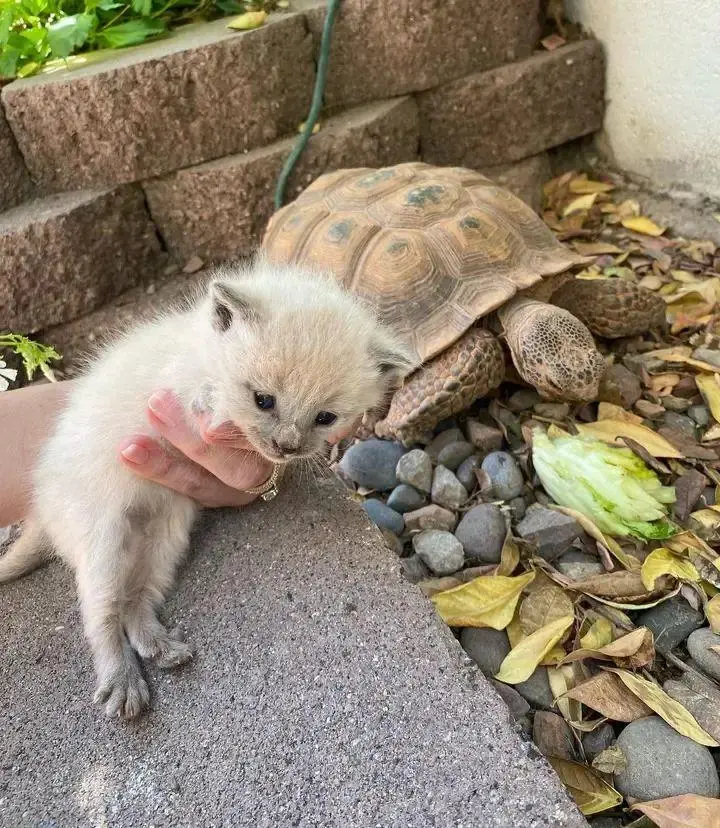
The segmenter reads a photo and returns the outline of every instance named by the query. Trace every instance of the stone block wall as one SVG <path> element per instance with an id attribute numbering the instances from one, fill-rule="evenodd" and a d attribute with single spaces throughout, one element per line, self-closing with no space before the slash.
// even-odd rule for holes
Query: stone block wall
<path id="1" fill-rule="evenodd" d="M 275 182 L 309 108 L 325 8 L 325 0 L 291 0 L 291 12 L 271 15 L 265 26 L 243 34 L 228 30 L 225 21 L 189 26 L 170 38 L 123 51 L 79 69 L 15 81 L 2 88 L 0 116 L 0 325 L 30 332 L 78 317 L 159 272 L 170 258 L 180 265 L 198 257 L 208 264 L 247 255 L 258 245 L 272 211 Z M 545 150 L 599 129 L 604 109 L 604 69 L 602 51 L 593 39 L 572 43 L 551 53 L 537 50 L 539 0 L 343 0 L 334 34 L 322 125 L 295 169 L 285 197 L 291 199 L 321 173 L 344 167 L 375 167 L 413 160 L 478 168 L 540 209 L 538 180 L 546 170 Z"/>

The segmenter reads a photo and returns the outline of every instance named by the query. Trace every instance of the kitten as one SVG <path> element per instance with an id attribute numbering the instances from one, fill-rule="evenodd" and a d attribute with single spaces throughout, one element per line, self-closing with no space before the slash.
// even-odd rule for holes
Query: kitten
<path id="1" fill-rule="evenodd" d="M 184 663 L 193 653 L 186 644 L 171 638 L 156 614 L 173 581 L 199 507 L 191 499 L 136 476 L 117 460 L 117 447 L 123 437 L 136 432 L 155 434 L 145 418 L 148 399 L 158 388 L 171 388 L 186 407 L 210 409 L 213 427 L 232 420 L 261 454 L 277 465 L 316 455 L 326 447 L 326 437 L 352 425 L 365 410 L 374 408 L 418 364 L 415 355 L 330 276 L 269 264 L 261 258 L 248 268 L 233 266 L 218 271 L 205 294 L 187 308 L 132 330 L 102 353 L 72 392 L 69 404 L 44 448 L 33 477 L 34 505 L 21 537 L 0 562 L 0 584 L 35 568 L 54 551 L 74 568 L 86 636 L 92 648 L 98 680 L 95 701 L 104 704 L 107 715 L 137 716 L 149 705 L 149 693 L 137 656 L 169 668 Z"/>

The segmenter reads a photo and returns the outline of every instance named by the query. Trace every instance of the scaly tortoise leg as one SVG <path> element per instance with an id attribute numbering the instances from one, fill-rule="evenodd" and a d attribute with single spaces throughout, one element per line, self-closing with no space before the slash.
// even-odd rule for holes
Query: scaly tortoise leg
<path id="1" fill-rule="evenodd" d="M 409 445 L 428 433 L 442 420 L 464 410 L 476 400 L 500 385 L 504 377 L 505 363 L 502 347 L 496 337 L 488 330 L 473 326 L 451 346 L 413 373 L 395 393 L 385 418 L 375 426 L 377 436 L 399 439 Z"/>
<path id="2" fill-rule="evenodd" d="M 579 320 L 566 310 L 532 299 L 520 296 L 509 301 L 497 312 L 516 368 L 523 379 L 536 389 L 543 398 L 571 402 L 587 402 L 597 398 L 600 380 L 606 367 L 603 357 L 597 350 L 591 333 Z"/>
<path id="3" fill-rule="evenodd" d="M 633 282 L 620 279 L 585 280 L 575 278 L 567 282 L 552 294 L 551 303 L 568 311 L 588 327 L 592 333 L 605 338 L 618 338 L 639 335 L 654 330 L 663 330 L 666 326 L 666 305 L 662 298 L 651 291 Z"/>

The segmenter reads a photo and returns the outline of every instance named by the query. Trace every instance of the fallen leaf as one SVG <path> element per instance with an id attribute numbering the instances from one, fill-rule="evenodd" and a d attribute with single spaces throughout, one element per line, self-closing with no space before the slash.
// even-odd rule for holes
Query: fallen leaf
<path id="1" fill-rule="evenodd" d="M 622 249 L 613 244 L 601 242 L 586 242 L 577 240 L 572 242 L 572 245 L 581 256 L 595 256 L 611 254 L 617 254 L 622 253 Z"/>
<path id="2" fill-rule="evenodd" d="M 622 801 L 622 796 L 596 773 L 588 767 L 584 765 L 555 757 L 549 757 L 548 760 L 574 799 L 583 815 L 587 816 L 604 811 L 619 805 Z"/>
<path id="3" fill-rule="evenodd" d="M 680 704 L 673 699 L 658 685 L 637 675 L 621 669 L 608 667 L 603 668 L 617 675 L 627 688 L 660 716 L 677 731 L 700 744 L 710 747 L 719 747 L 718 743 L 704 730 L 700 726 L 691 714 Z"/>
<path id="4" fill-rule="evenodd" d="M 720 824 L 720 799 L 700 796 L 696 794 L 684 794 L 678 796 L 638 803 L 631 806 L 631 810 L 639 810 L 649 818 L 657 828 L 717 828 Z"/>
<path id="5" fill-rule="evenodd" d="M 643 425 L 643 418 L 636 414 L 612 403 L 604 402 L 600 402 L 598 408 L 597 421 L 608 420 L 613 420 L 619 422 L 625 422 L 639 425 Z"/>
<path id="6" fill-rule="evenodd" d="M 583 176 L 579 176 L 570 180 L 569 187 L 570 192 L 577 194 L 606 193 L 611 191 L 616 188 L 613 184 L 591 180 Z"/>
<path id="7" fill-rule="evenodd" d="M 675 514 L 678 520 L 683 522 L 688 518 L 693 506 L 698 500 L 704 489 L 708 484 L 708 479 L 700 472 L 695 469 L 690 469 L 681 475 L 675 482 L 676 500 L 674 507 Z"/>
<path id="8" fill-rule="evenodd" d="M 572 614 L 553 621 L 521 640 L 517 646 L 505 657 L 495 678 L 509 684 L 516 684 L 521 683 L 529 678 L 540 663 L 563 637 L 575 620 Z"/>
<path id="9" fill-rule="evenodd" d="M 716 451 L 707 447 L 700 446 L 694 439 L 683 432 L 669 427 L 662 427 L 658 429 L 658 434 L 672 444 L 684 457 L 689 458 L 714 461 L 718 459 L 718 455 Z"/>
<path id="10" fill-rule="evenodd" d="M 264 24 L 268 16 L 267 12 L 263 11 L 258 11 L 254 12 L 247 12 L 234 18 L 227 23 L 227 27 L 236 30 L 249 30 L 257 28 Z"/>
<path id="11" fill-rule="evenodd" d="M 524 637 L 520 623 L 519 616 L 516 614 L 508 625 L 505 630 L 507 634 L 511 649 L 517 646 Z"/>
<path id="12" fill-rule="evenodd" d="M 595 423 L 583 424 L 578 424 L 577 428 L 580 434 L 594 437 L 611 445 L 624 446 L 621 437 L 628 437 L 641 445 L 654 457 L 682 458 L 683 454 L 676 449 L 672 444 L 651 429 L 644 426 L 615 420 L 603 420 Z"/>
<path id="13" fill-rule="evenodd" d="M 439 614 L 448 626 L 465 627 L 489 627 L 500 630 L 506 628 L 512 619 L 523 588 L 534 579 L 536 573 L 530 572 L 516 577 L 494 576 L 481 576 L 467 583 L 432 596 L 432 600 Z"/>
<path id="14" fill-rule="evenodd" d="M 590 658 L 613 661 L 619 666 L 631 669 L 636 669 L 651 664 L 655 656 L 655 652 L 652 632 L 645 627 L 641 627 L 624 635 L 604 646 L 596 649 L 578 649 L 567 655 L 562 664 L 570 663 Z"/>
<path id="15" fill-rule="evenodd" d="M 589 210 L 593 205 L 597 198 L 597 192 L 580 196 L 569 203 L 564 209 L 562 214 L 564 218 L 566 218 L 577 212 Z"/>
<path id="16" fill-rule="evenodd" d="M 510 531 L 508 531 L 502 549 L 500 562 L 495 572 L 496 575 L 510 577 L 519 564 L 520 554 L 517 544 Z"/>
<path id="17" fill-rule="evenodd" d="M 574 581 L 569 584 L 569 588 L 589 595 L 613 598 L 631 597 L 649 593 L 644 586 L 640 570 L 627 571 L 620 570 L 613 572 L 595 575 L 578 581 Z"/>
<path id="18" fill-rule="evenodd" d="M 602 672 L 568 690 L 566 696 L 578 701 L 609 719 L 627 723 L 652 715 L 652 710 L 632 693 L 621 681 L 618 677 L 608 672 Z"/>
<path id="19" fill-rule="evenodd" d="M 590 650 L 599 649 L 610 643 L 613 639 L 613 624 L 606 618 L 602 617 L 598 617 L 593 623 L 586 634 L 580 640 L 580 645 L 582 649 Z"/>
<path id="20" fill-rule="evenodd" d="M 720 423 L 720 376 L 716 373 L 711 374 L 698 374 L 695 379 L 699 390 L 710 410 L 715 421 Z"/>
<path id="21" fill-rule="evenodd" d="M 622 220 L 621 222 L 624 227 L 638 233 L 645 235 L 656 237 L 660 236 L 664 233 L 666 229 L 659 226 L 650 219 L 643 216 L 633 216 Z"/>
<path id="22" fill-rule="evenodd" d="M 574 518 L 587 533 L 606 548 L 625 568 L 632 571 L 640 569 L 641 563 L 637 558 L 624 552 L 619 543 L 609 536 L 604 535 L 592 520 L 583 514 L 567 507 L 561 507 L 553 504 L 551 508 Z"/>
<path id="23" fill-rule="evenodd" d="M 600 773 L 611 775 L 623 772 L 627 767 L 627 760 L 621 748 L 616 744 L 602 751 L 593 759 L 591 764 L 592 768 Z"/>
<path id="24" fill-rule="evenodd" d="M 627 199 L 617 206 L 615 213 L 622 219 L 625 219 L 637 216 L 639 216 L 640 210 L 640 206 L 638 201 L 634 199 Z"/>
<path id="25" fill-rule="evenodd" d="M 551 585 L 538 591 L 534 591 L 525 598 L 520 606 L 519 615 L 520 624 L 524 635 L 528 636 L 550 623 L 573 614 L 574 610 L 573 602 L 563 589 L 555 585 Z"/>
<path id="26" fill-rule="evenodd" d="M 704 607 L 705 614 L 712 630 L 715 634 L 720 634 L 720 593 L 707 601 Z"/>
<path id="27" fill-rule="evenodd" d="M 643 584 L 648 591 L 652 591 L 658 578 L 663 575 L 669 575 L 679 580 L 698 581 L 700 577 L 698 572 L 692 563 L 675 555 L 668 548 L 658 548 L 650 553 L 646 558 L 641 567 L 641 576 Z"/>
<path id="28" fill-rule="evenodd" d="M 547 672 L 550 688 L 558 710 L 568 722 L 576 722 L 582 718 L 582 707 L 579 701 L 569 698 L 565 694 L 577 684 L 578 672 L 579 668 L 574 665 L 566 665 L 558 667 L 548 667 Z"/>
<path id="29" fill-rule="evenodd" d="M 418 582 L 418 586 L 425 595 L 430 598 L 434 595 L 459 586 L 463 582 L 453 576 L 442 576 L 444 577 L 428 578 Z"/>

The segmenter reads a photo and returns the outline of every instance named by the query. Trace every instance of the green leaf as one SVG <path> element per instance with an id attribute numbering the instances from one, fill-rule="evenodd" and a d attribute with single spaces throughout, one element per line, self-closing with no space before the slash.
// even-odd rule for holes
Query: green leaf
<path id="1" fill-rule="evenodd" d="M 21 53 L 19 49 L 9 46 L 5 46 L 0 53 L 0 78 L 11 78 L 16 75 L 17 65 Z"/>
<path id="2" fill-rule="evenodd" d="M 131 4 L 132 8 L 135 12 L 139 14 L 143 17 L 149 16 L 152 10 L 152 0 L 132 0 Z"/>
<path id="3" fill-rule="evenodd" d="M 0 348 L 7 348 L 22 358 L 28 379 L 32 380 L 36 370 L 41 369 L 44 374 L 50 361 L 62 358 L 51 346 L 47 346 L 20 335 L 14 334 L 2 334 L 0 338 Z"/>
<path id="4" fill-rule="evenodd" d="M 0 12 L 0 47 L 5 46 L 7 43 L 13 19 L 11 8 L 7 7 Z"/>
<path id="5" fill-rule="evenodd" d="M 79 14 L 61 18 L 56 22 L 47 26 L 48 41 L 53 54 L 59 57 L 66 57 L 73 53 L 76 49 L 84 44 L 97 19 L 93 15 Z"/>
<path id="6" fill-rule="evenodd" d="M 166 30 L 166 24 L 159 20 L 133 20 L 99 31 L 96 39 L 100 45 L 111 48 L 118 48 L 136 45 L 163 34 Z"/>

